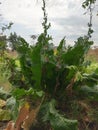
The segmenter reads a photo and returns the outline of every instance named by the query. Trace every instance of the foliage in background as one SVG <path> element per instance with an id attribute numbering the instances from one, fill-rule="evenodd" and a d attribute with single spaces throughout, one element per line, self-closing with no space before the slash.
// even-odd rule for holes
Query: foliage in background
<path id="1" fill-rule="evenodd" d="M 19 42 L 20 36 L 16 36 L 18 35 L 14 32 L 13 34 L 12 32 L 8 38 L 9 46 L 10 47 L 12 51 L 17 50 L 17 48 L 20 43 Z"/>

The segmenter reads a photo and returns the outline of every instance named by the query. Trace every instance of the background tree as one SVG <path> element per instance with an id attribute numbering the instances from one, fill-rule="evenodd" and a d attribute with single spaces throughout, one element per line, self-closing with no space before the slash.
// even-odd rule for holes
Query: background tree
<path id="1" fill-rule="evenodd" d="M 0 54 L 2 55 L 3 54 L 5 49 L 6 49 L 7 45 L 6 36 L 4 35 L 0 35 Z"/>
<path id="2" fill-rule="evenodd" d="M 12 50 L 12 51 L 17 50 L 17 46 L 19 45 L 20 41 L 20 36 L 19 36 L 14 32 L 13 34 L 12 32 L 8 38 L 9 46 Z"/>

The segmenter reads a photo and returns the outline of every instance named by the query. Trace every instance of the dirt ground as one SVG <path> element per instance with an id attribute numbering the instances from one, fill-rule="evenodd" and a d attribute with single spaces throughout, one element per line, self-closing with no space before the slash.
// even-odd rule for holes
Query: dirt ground
<path id="1" fill-rule="evenodd" d="M 6 128 L 8 121 L 3 121 L 1 122 L 0 120 L 0 130 L 4 130 Z"/>

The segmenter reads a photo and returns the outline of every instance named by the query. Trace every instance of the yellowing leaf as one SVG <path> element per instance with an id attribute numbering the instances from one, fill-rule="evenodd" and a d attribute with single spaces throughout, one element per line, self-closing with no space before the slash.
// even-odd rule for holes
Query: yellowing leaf
<path id="1" fill-rule="evenodd" d="M 5 101 L 0 99 L 0 108 L 4 107 L 6 104 L 6 102 Z"/>

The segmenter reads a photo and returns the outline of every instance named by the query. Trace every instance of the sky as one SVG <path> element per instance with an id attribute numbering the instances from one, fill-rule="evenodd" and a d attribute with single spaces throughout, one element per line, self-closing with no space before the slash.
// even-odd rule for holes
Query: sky
<path id="1" fill-rule="evenodd" d="M 54 43 L 57 45 L 58 45 L 61 39 L 62 39 L 65 35 L 67 44 L 69 44 L 73 45 L 74 43 L 74 41 L 76 41 L 78 37 L 83 36 L 87 34 L 87 24 L 89 21 L 89 15 L 88 13 L 84 15 L 84 14 L 86 11 L 81 6 L 84 0 L 46 0 L 46 8 L 48 16 L 48 20 L 51 24 L 51 28 L 49 30 L 49 34 L 52 35 Z M 0 11 L 2 15 L 1 23 L 7 23 L 12 22 L 14 23 L 10 31 L 11 32 L 15 32 L 25 38 L 28 42 L 32 42 L 32 40 L 30 38 L 31 35 L 38 35 L 43 32 L 42 24 L 43 20 L 42 4 L 42 0 L 0 0 L 0 1 L 2 4 L 0 6 Z M 98 5 L 98 1 L 97 1 L 95 10 L 93 12 L 93 27 L 94 31 L 92 39 L 94 40 L 96 46 L 97 44 L 98 46 L 98 16 L 96 15 L 98 10 L 97 11 Z M 8 31 L 4 32 L 7 34 L 10 32 Z"/>

